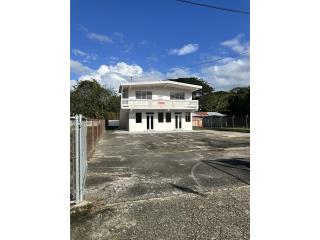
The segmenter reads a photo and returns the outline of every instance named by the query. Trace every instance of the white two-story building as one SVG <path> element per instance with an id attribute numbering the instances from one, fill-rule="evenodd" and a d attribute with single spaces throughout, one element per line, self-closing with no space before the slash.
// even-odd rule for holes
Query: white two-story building
<path id="1" fill-rule="evenodd" d="M 198 100 L 192 100 L 192 92 L 202 88 L 201 86 L 170 81 L 155 81 L 151 82 L 133 82 L 121 84 L 118 91 L 121 93 L 121 106 L 119 128 L 126 129 L 131 132 L 152 131 L 164 131 L 187 130 L 192 130 L 192 112 L 197 111 L 198 109 Z"/>

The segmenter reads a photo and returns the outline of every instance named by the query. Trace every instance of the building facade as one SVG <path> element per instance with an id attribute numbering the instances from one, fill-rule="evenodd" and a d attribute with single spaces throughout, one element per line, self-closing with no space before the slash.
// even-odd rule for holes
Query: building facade
<path id="1" fill-rule="evenodd" d="M 192 130 L 192 113 L 198 110 L 198 100 L 192 100 L 192 92 L 202 88 L 201 86 L 170 81 L 155 81 L 151 82 L 134 82 L 121 84 L 119 90 L 121 97 L 121 106 L 119 128 L 126 129 L 131 132 L 154 131 L 167 131 Z"/>

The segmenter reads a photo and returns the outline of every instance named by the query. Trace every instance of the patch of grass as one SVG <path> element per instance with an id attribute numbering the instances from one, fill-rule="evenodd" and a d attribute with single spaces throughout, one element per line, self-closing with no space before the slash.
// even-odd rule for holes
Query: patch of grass
<path id="1" fill-rule="evenodd" d="M 73 209 L 70 212 L 70 221 L 71 225 L 75 225 L 91 221 L 98 216 L 98 217 L 102 215 L 107 214 L 111 216 L 113 215 L 114 211 L 113 209 L 108 207 L 99 209 L 95 209 L 93 205 L 91 203 L 85 206 Z"/>
<path id="2" fill-rule="evenodd" d="M 201 129 L 210 130 L 222 131 L 226 131 L 239 132 L 250 133 L 250 128 L 202 128 L 196 127 L 192 129 L 197 130 L 203 130 Z"/>
<path id="3" fill-rule="evenodd" d="M 80 207 L 75 207 L 70 209 L 70 219 L 71 223 L 80 222 L 82 222 L 86 220 L 91 217 L 90 214 L 92 209 L 92 205 L 91 203 Z"/>

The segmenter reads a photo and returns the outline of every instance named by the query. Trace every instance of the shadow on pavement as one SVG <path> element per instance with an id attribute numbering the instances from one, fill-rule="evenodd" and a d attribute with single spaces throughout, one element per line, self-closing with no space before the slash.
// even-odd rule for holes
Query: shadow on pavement
<path id="1" fill-rule="evenodd" d="M 187 187 L 185 187 L 174 184 L 171 183 L 170 185 L 175 188 L 179 190 L 184 192 L 191 193 L 201 196 L 205 196 L 205 195 L 197 191 L 195 191 Z"/>
<path id="2" fill-rule="evenodd" d="M 229 168 L 247 172 L 250 172 L 250 163 L 248 159 L 236 158 L 234 159 L 228 159 L 208 160 L 204 160 L 200 161 L 202 162 L 213 168 L 226 174 L 248 185 L 250 185 L 250 183 L 242 178 L 242 177 L 236 175 L 227 170 Z M 223 169 L 226 168 L 228 168 L 227 169 Z"/>
<path id="3" fill-rule="evenodd" d="M 248 170 L 250 169 L 250 161 L 248 159 L 240 158 L 235 158 L 233 159 L 223 159 L 215 160 L 218 162 L 225 163 L 229 165 L 236 166 L 243 166 L 249 169 Z M 238 169 L 240 169 L 239 167 Z"/>

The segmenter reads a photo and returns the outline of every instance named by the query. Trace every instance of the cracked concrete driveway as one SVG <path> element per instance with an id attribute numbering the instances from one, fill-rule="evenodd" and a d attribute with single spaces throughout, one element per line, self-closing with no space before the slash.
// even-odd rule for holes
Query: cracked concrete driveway
<path id="1" fill-rule="evenodd" d="M 106 132 L 98 144 L 93 157 L 88 164 L 85 200 L 92 202 L 85 211 L 71 215 L 71 239 L 249 239 L 249 186 L 250 182 L 249 133 L 243 133 L 203 130 L 190 132 L 134 134 L 116 132 Z"/>

